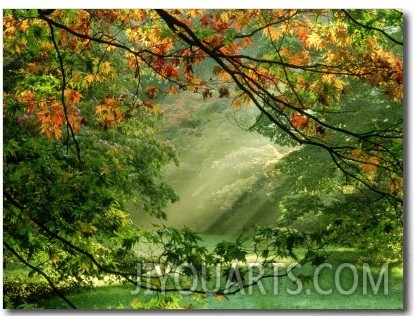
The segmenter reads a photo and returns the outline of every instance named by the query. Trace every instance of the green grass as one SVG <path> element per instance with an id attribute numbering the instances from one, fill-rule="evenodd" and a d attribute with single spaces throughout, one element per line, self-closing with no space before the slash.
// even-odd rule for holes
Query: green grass
<path id="1" fill-rule="evenodd" d="M 403 270 L 401 264 L 388 266 L 388 283 L 385 284 L 384 275 L 380 283 L 378 276 L 381 265 L 370 264 L 371 271 L 374 283 L 379 287 L 376 294 L 368 279 L 367 293 L 364 292 L 362 265 L 356 262 L 357 258 L 356 254 L 348 250 L 336 251 L 329 261 L 332 265 L 332 269 L 324 268 L 321 274 L 317 276 L 319 286 L 324 292 L 332 288 L 332 294 L 325 294 L 319 293 L 313 282 L 301 281 L 302 291 L 297 291 L 298 283 L 287 277 L 277 279 L 266 279 L 261 282 L 262 287 L 256 286 L 234 295 L 223 296 L 207 295 L 181 295 L 177 293 L 165 295 L 159 294 L 147 294 L 142 290 L 137 294 L 130 293 L 136 288 L 130 284 L 98 287 L 77 292 L 68 293 L 68 297 L 79 309 L 110 309 L 121 308 L 125 309 L 142 308 L 152 308 L 156 309 L 171 308 L 218 309 L 403 309 Z M 60 299 L 56 297 L 37 301 L 37 307 L 59 309 L 67 308 L 66 304 Z M 357 279 L 353 274 L 350 268 L 345 267 L 338 273 L 337 267 L 344 262 L 354 264 L 357 268 Z M 314 271 L 308 266 L 294 271 L 293 275 L 297 276 L 301 274 L 313 276 Z M 208 238 L 208 242 L 216 242 L 222 240 L 221 236 L 212 236 Z M 353 286 L 355 281 L 356 289 L 349 296 L 340 292 L 349 291 Z M 335 283 L 335 272 L 339 277 L 339 285 Z M 292 290 L 299 293 L 292 295 Z M 388 293 L 383 292 L 387 289 Z"/>
<path id="2" fill-rule="evenodd" d="M 379 276 L 381 265 L 370 263 L 370 267 L 374 283 L 378 286 L 377 294 L 367 278 L 367 292 L 364 294 L 364 288 L 362 264 L 358 262 L 358 254 L 351 249 L 336 249 L 328 261 L 332 265 L 332 269 L 324 268 L 317 277 L 319 288 L 325 291 L 332 289 L 332 293 L 328 294 L 319 293 L 313 281 L 314 272 L 313 268 L 306 266 L 293 271 L 294 276 L 306 275 L 311 278 L 301 278 L 302 291 L 297 291 L 299 281 L 286 277 L 275 279 L 264 279 L 259 286 L 248 288 L 238 294 L 225 296 L 205 295 L 182 295 L 178 293 L 169 294 L 165 296 L 161 294 L 149 294 L 142 290 L 137 294 L 130 293 L 136 288 L 131 284 L 120 284 L 90 288 L 73 288 L 66 291 L 66 297 L 80 309 L 141 309 L 145 308 L 160 309 L 168 308 L 219 309 L 340 309 L 403 309 L 403 264 L 388 264 L 388 283 L 385 284 L 384 275 L 381 280 Z M 20 307 L 51 309 L 64 309 L 68 308 L 65 302 L 58 297 L 46 293 L 35 298 L 24 300 Z M 28 277 L 26 269 L 19 267 L 9 267 L 4 270 L 4 278 L 26 278 L 27 282 L 38 283 L 46 283 L 39 277 Z M 211 249 L 214 245 L 223 240 L 232 240 L 230 236 L 216 235 L 202 235 L 202 244 Z M 338 273 L 338 267 L 344 263 L 355 264 L 357 275 L 356 277 L 347 266 Z M 356 289 L 349 295 L 342 294 L 353 287 L 355 281 Z M 339 277 L 339 286 L 335 279 L 335 272 Z M 388 293 L 383 292 L 386 288 Z"/>

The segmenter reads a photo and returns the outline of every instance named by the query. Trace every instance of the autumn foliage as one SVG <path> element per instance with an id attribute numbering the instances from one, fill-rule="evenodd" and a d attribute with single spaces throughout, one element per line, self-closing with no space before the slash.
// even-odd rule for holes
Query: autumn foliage
<path id="1" fill-rule="evenodd" d="M 340 111 L 341 98 L 353 92 L 351 86 L 360 82 L 376 89 L 388 97 L 391 103 L 403 104 L 403 57 L 396 48 L 402 47 L 402 40 L 389 32 L 398 32 L 402 15 L 399 11 L 387 10 L 368 11 L 336 10 L 175 10 L 54 10 L 49 16 L 35 10 L 20 13 L 7 11 L 3 20 L 5 61 L 21 57 L 24 63 L 19 66 L 22 80 L 14 89 L 4 93 L 4 109 L 8 112 L 9 103 L 14 99 L 25 107 L 17 121 L 31 121 L 47 137 L 62 138 L 65 125 L 73 136 L 80 130 L 86 100 L 85 95 L 95 86 L 104 85 L 119 76 L 114 67 L 125 67 L 124 73 L 137 79 L 137 105 L 151 111 L 158 111 L 157 96 L 166 93 L 174 94 L 181 90 L 192 91 L 208 98 L 215 94 L 222 98 L 233 98 L 232 106 L 237 108 L 246 104 L 254 104 L 275 124 L 300 143 L 308 143 L 329 149 L 342 169 L 348 170 L 353 162 L 358 162 L 363 171 L 370 165 L 400 177 L 402 172 L 389 169 L 392 163 L 385 151 L 355 155 L 356 148 L 338 151 L 329 141 L 334 133 L 346 134 L 356 142 L 367 142 L 374 147 L 385 146 L 378 138 L 385 140 L 401 137 L 402 129 L 385 129 L 380 136 L 363 135 L 325 124 L 324 116 L 331 111 Z M 130 109 L 131 105 L 119 104 L 120 93 L 114 92 L 95 99 L 95 118 L 105 128 L 115 126 Z M 167 82 L 167 88 L 159 88 L 140 80 L 149 74 Z M 216 64 L 208 71 L 204 71 L 209 59 Z"/>
<path id="2" fill-rule="evenodd" d="M 232 98 L 231 105 L 235 108 L 252 103 L 274 124 L 296 141 L 303 144 L 312 144 L 328 150 L 341 170 L 373 189 L 372 180 L 364 181 L 366 170 L 376 171 L 402 179 L 400 163 L 395 170 L 392 156 L 385 149 L 390 145 L 384 143 L 402 137 L 402 129 L 394 125 L 381 130 L 358 133 L 326 123 L 326 116 L 335 111 L 340 112 L 342 99 L 352 94 L 353 85 L 364 84 L 388 97 L 390 104 L 403 104 L 403 64 L 401 52 L 402 40 L 391 32 L 400 32 L 401 13 L 394 10 L 361 11 L 355 10 L 175 10 L 55 10 L 49 15 L 30 10 L 20 15 L 13 11 L 6 12 L 3 20 L 5 61 L 23 57 L 24 62 L 19 66 L 22 80 L 13 90 L 4 93 L 4 107 L 6 112 L 12 99 L 26 107 L 17 121 L 28 121 L 47 137 L 62 138 L 64 128 L 74 137 L 85 120 L 86 95 L 95 87 L 107 85 L 121 75 L 129 75 L 137 80 L 137 88 L 133 103 L 127 104 L 118 91 L 97 97 L 93 100 L 95 119 L 103 128 L 113 127 L 136 106 L 158 113 L 157 96 L 185 91 L 201 94 L 204 100 L 215 95 L 221 98 Z M 340 148 L 335 145 L 335 134 L 350 138 L 356 145 Z M 142 78 L 149 75 L 164 82 L 163 88 L 147 83 Z M 365 142 L 370 149 L 359 156 L 354 154 Z M 395 196 L 395 186 L 391 187 L 390 196 Z M 361 173 L 355 171 L 354 163 L 359 165 Z M 213 62 L 209 71 L 204 69 Z"/>
<path id="3" fill-rule="evenodd" d="M 403 60 L 403 13 L 398 10 L 333 10 L 293 9 L 289 10 L 229 9 L 212 10 L 190 9 L 85 9 L 57 10 L 5 10 L 3 21 L 3 117 L 9 132 L 5 133 L 6 165 L 11 176 L 4 186 L 11 209 L 28 206 L 25 197 L 18 203 L 20 192 L 36 192 L 31 199 L 39 202 L 38 212 L 47 211 L 38 196 L 54 195 L 54 190 L 28 188 L 37 173 L 45 176 L 43 187 L 53 184 L 60 188 L 71 185 L 75 191 L 84 183 L 85 169 L 90 171 L 88 181 L 103 187 L 127 182 L 128 176 L 141 177 L 134 185 L 142 194 L 139 202 L 147 210 L 159 215 L 166 200 L 174 198 L 172 193 L 153 184 L 153 178 L 173 155 L 169 147 L 155 138 L 154 123 L 163 113 L 158 98 L 186 91 L 200 95 L 200 102 L 215 97 L 227 99 L 230 107 L 255 106 L 261 113 L 253 127 L 272 138 L 316 147 L 326 152 L 344 177 L 346 184 L 351 183 L 356 190 L 367 191 L 385 200 L 401 219 L 403 198 L 403 132 L 402 115 L 404 91 Z M 88 238 L 105 226 L 102 215 L 80 218 L 94 223 L 90 227 L 68 214 L 68 219 L 88 232 Z M 20 160 L 39 159 L 39 164 L 57 168 L 48 173 L 40 167 L 35 170 L 29 165 L 18 171 Z M 106 211 L 110 208 L 122 224 L 126 221 L 111 202 L 115 197 L 102 189 L 109 196 L 101 201 Z M 378 101 L 371 113 L 365 113 L 363 99 L 374 98 Z M 121 146 L 107 136 L 120 131 L 126 135 Z M 32 214 L 11 216 L 34 224 Z M 93 215 L 94 201 L 88 197 L 85 201 Z M 33 233 L 50 229 L 39 224 Z M 135 156 L 134 146 L 138 146 L 142 156 Z M 96 157 L 95 152 L 111 153 L 100 158 Z M 27 141 L 33 138 L 39 141 L 40 147 Z M 129 248 L 134 239 L 124 236 Z M 148 195 L 161 199 L 162 203 L 154 202 Z M 71 209 L 77 203 L 68 196 Z M 70 259 L 62 255 L 56 262 Z M 37 148 L 43 148 L 41 154 L 35 152 Z M 65 195 L 56 194 L 57 201 Z M 58 203 L 49 208 L 56 211 Z M 57 165 L 64 160 L 66 166 Z M 49 237 L 59 238 L 52 233 Z"/>

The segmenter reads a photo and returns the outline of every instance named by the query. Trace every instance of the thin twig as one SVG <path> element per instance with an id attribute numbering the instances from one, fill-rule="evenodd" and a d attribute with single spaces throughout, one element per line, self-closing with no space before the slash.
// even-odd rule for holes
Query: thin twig
<path id="1" fill-rule="evenodd" d="M 70 134 L 75 145 L 76 150 L 79 163 L 82 165 L 82 162 L 80 154 L 80 149 L 78 141 L 76 139 L 72 124 L 71 123 L 69 119 L 67 107 L 65 100 L 66 80 L 66 74 L 65 72 L 63 60 L 54 35 L 54 30 L 52 24 L 47 21 L 47 22 L 49 26 L 51 35 L 51 39 L 52 41 L 57 54 L 59 63 L 60 65 L 60 69 L 62 76 L 61 96 L 61 100 L 67 125 L 68 130 L 68 134 Z"/>
<path id="2" fill-rule="evenodd" d="M 403 46 L 403 42 L 399 41 L 395 39 L 384 31 L 384 30 L 374 27 L 363 24 L 355 19 L 355 18 L 351 16 L 351 15 L 347 10 L 343 9 L 341 11 L 353 22 L 359 26 L 369 30 L 374 30 L 379 32 L 385 36 L 393 42 L 399 45 Z"/>
<path id="3" fill-rule="evenodd" d="M 59 297 L 63 299 L 71 308 L 76 309 L 77 309 L 77 307 L 55 286 L 53 282 L 42 270 L 37 267 L 34 266 L 27 261 L 12 247 L 5 241 L 3 241 L 3 244 L 7 250 L 11 252 L 16 258 L 26 266 L 35 271 L 44 277 L 48 283 L 55 293 L 57 293 Z"/>

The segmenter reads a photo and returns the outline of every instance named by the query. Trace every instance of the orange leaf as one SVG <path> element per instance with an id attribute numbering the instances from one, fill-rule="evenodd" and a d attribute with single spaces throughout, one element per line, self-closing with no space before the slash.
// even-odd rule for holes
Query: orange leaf
<path id="1" fill-rule="evenodd" d="M 219 76 L 220 80 L 224 82 L 225 81 L 230 80 L 231 78 L 230 74 L 224 71 L 222 72 L 221 72 Z"/>
<path id="2" fill-rule="evenodd" d="M 241 45 L 244 48 L 246 48 L 252 44 L 252 40 L 251 37 L 246 37 L 242 40 Z"/>
<path id="3" fill-rule="evenodd" d="M 353 159 L 357 159 L 361 156 L 362 152 L 362 149 L 356 148 L 358 149 L 355 149 L 351 152 L 350 157 Z"/>
<path id="4" fill-rule="evenodd" d="M 26 64 L 27 70 L 31 73 L 36 74 L 41 71 L 42 71 L 43 67 L 39 66 L 38 64 L 33 62 L 34 63 L 28 63 Z"/>
<path id="5" fill-rule="evenodd" d="M 265 32 L 265 35 L 271 39 L 272 41 L 276 41 L 282 36 L 282 32 L 278 29 L 273 27 L 268 27 Z"/>
<path id="6" fill-rule="evenodd" d="M 171 95 L 176 94 L 178 92 L 178 88 L 174 86 L 172 86 L 168 88 L 167 93 Z"/>
<path id="7" fill-rule="evenodd" d="M 304 46 L 307 46 L 307 37 L 309 33 L 309 30 L 307 28 L 303 27 L 299 27 L 297 30 L 297 35 L 298 37 L 302 42 Z"/>
<path id="8" fill-rule="evenodd" d="M 392 177 L 392 179 L 388 182 L 388 186 L 390 190 L 393 194 L 402 194 L 403 190 L 403 179 L 400 177 Z"/>
<path id="9" fill-rule="evenodd" d="M 97 114 L 101 114 L 105 112 L 107 112 L 107 107 L 104 105 L 98 105 L 97 107 L 96 105 L 95 112 Z"/>
<path id="10" fill-rule="evenodd" d="M 51 120 L 54 125 L 59 127 L 63 125 L 64 116 L 64 112 L 62 106 L 57 102 L 55 102 L 52 106 Z"/>
<path id="11" fill-rule="evenodd" d="M 187 15 L 188 18 L 195 18 L 199 16 L 203 13 L 203 10 L 201 9 L 190 9 L 192 10 L 188 10 Z"/>
<path id="12" fill-rule="evenodd" d="M 89 84 L 90 84 L 95 80 L 95 76 L 93 74 L 89 74 L 85 76 L 85 81 Z"/>
<path id="13" fill-rule="evenodd" d="M 78 113 L 75 115 L 71 113 L 69 113 L 68 116 L 68 120 L 71 125 L 74 132 L 78 132 L 80 129 L 80 124 L 81 118 Z"/>
<path id="14" fill-rule="evenodd" d="M 79 104 L 81 99 L 82 98 L 83 98 L 82 94 L 78 91 L 71 89 L 66 89 L 65 92 L 65 96 L 67 100 L 68 103 L 75 104 Z"/>
<path id="15" fill-rule="evenodd" d="M 308 125 L 309 121 L 309 118 L 307 117 L 302 116 L 298 114 L 294 114 L 292 117 L 291 122 L 294 127 L 300 129 L 304 128 Z"/>
<path id="16" fill-rule="evenodd" d="M 310 59 L 310 55 L 308 51 L 302 51 L 301 53 L 295 54 L 290 57 L 290 63 L 297 66 L 302 66 L 307 65 Z"/>
<path id="17" fill-rule="evenodd" d="M 249 105 L 251 102 L 251 100 L 249 96 L 244 92 L 239 92 L 234 98 L 232 104 L 230 105 L 234 108 L 239 108 L 244 105 Z"/>
<path id="18" fill-rule="evenodd" d="M 165 77 L 168 78 L 178 79 L 178 73 L 176 69 L 172 66 L 167 66 L 164 70 Z"/>
<path id="19" fill-rule="evenodd" d="M 117 100 L 114 98 L 105 98 L 103 102 L 108 106 L 110 107 L 114 107 L 113 108 L 118 106 Z"/>
<path id="20" fill-rule="evenodd" d="M 282 48 L 279 52 L 280 55 L 283 56 L 288 56 L 290 55 L 290 51 L 286 48 Z"/>
<path id="21" fill-rule="evenodd" d="M 62 136 L 62 132 L 60 128 L 54 128 L 53 133 L 53 134 L 56 139 L 60 139 Z"/>
<path id="22" fill-rule="evenodd" d="M 145 101 L 144 100 L 143 104 L 146 108 L 148 110 L 153 113 L 159 113 L 160 111 L 159 105 L 157 104 L 155 104 Z"/>
<path id="23" fill-rule="evenodd" d="M 367 159 L 363 161 L 367 162 L 362 164 L 362 169 L 367 173 L 376 173 L 377 169 L 377 165 L 379 164 L 379 158 L 374 156 L 371 156 Z"/>
<path id="24" fill-rule="evenodd" d="M 158 88 L 154 86 L 148 86 L 147 88 L 146 86 L 145 92 L 144 92 L 147 97 L 151 99 L 152 99 L 156 96 L 158 92 Z"/>
<path id="25" fill-rule="evenodd" d="M 213 69 L 213 73 L 214 75 L 218 75 L 224 72 L 224 70 L 219 66 L 215 66 Z"/>
<path id="26" fill-rule="evenodd" d="M 339 79 L 335 78 L 332 82 L 333 86 L 339 90 L 342 90 L 343 89 L 344 81 L 343 81 Z"/>

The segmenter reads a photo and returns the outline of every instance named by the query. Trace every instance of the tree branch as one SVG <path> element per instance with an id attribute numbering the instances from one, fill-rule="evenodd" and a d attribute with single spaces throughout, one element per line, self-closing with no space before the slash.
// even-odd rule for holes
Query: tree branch
<path id="1" fill-rule="evenodd" d="M 67 240 L 63 238 L 56 233 L 51 230 L 45 225 L 35 218 L 30 218 L 34 223 L 51 237 L 58 240 L 71 249 L 88 257 L 91 261 L 97 268 L 103 272 L 124 277 L 133 284 L 136 284 L 129 277 L 137 275 L 135 273 L 125 273 L 109 269 L 100 264 L 94 257 L 91 253 L 88 252 L 73 244 Z M 4 191 L 3 193 L 6 198 L 11 203 L 17 208 L 23 212 L 27 213 L 24 207 L 11 196 L 8 192 Z"/>
<path id="2" fill-rule="evenodd" d="M 365 25 L 361 23 L 351 16 L 351 14 L 345 9 L 340 10 L 353 22 L 359 26 L 364 28 L 370 30 L 378 31 L 379 32 L 385 36 L 393 42 L 399 45 L 403 46 L 403 42 L 397 40 L 392 37 L 383 30 L 378 28 L 366 25 Z"/>
<path id="3" fill-rule="evenodd" d="M 11 253 L 21 262 L 32 270 L 35 271 L 44 277 L 54 292 L 68 304 L 71 308 L 76 309 L 78 308 L 56 287 L 51 279 L 40 269 L 32 265 L 26 260 L 12 247 L 5 241 L 3 241 L 3 244 L 7 250 Z"/>
<path id="4" fill-rule="evenodd" d="M 303 107 L 294 106 L 280 99 L 273 95 L 264 87 L 259 83 L 251 79 L 242 72 L 230 69 L 222 59 L 228 60 L 235 56 L 229 56 L 213 51 L 204 45 L 196 35 L 188 26 L 171 15 L 166 10 L 157 9 L 156 11 L 166 23 L 170 29 L 177 33 L 177 35 L 187 43 L 200 48 L 221 66 L 222 69 L 228 73 L 239 88 L 246 93 L 258 109 L 267 116 L 271 122 L 284 131 L 300 144 L 306 144 L 320 147 L 329 152 L 334 162 L 340 170 L 349 175 L 358 182 L 362 183 L 370 189 L 377 193 L 402 203 L 402 199 L 380 190 L 371 185 L 366 181 L 354 174 L 350 175 L 337 160 L 338 159 L 347 165 L 347 158 L 337 151 L 339 149 L 352 149 L 355 147 L 337 147 L 314 140 L 305 135 L 295 128 L 294 130 L 300 134 L 303 138 L 298 137 L 292 130 L 279 121 L 260 104 L 255 95 L 263 94 L 275 102 L 278 102 L 305 115 L 320 125 L 345 135 L 348 135 L 377 146 L 380 145 L 369 138 L 370 133 L 356 133 L 339 127 L 333 126 L 319 119 L 315 116 L 306 112 Z M 239 79 L 235 74 L 242 77 L 245 83 L 250 89 L 247 88 Z M 290 65 L 283 65 L 286 74 L 286 68 Z M 281 113 L 277 109 L 273 108 L 276 112 Z M 252 87 L 251 82 L 256 87 Z M 383 168 L 383 166 L 377 166 Z"/>
<path id="5" fill-rule="evenodd" d="M 66 75 L 64 67 L 63 59 L 55 39 L 53 27 L 51 23 L 47 22 L 49 26 L 51 35 L 51 39 L 52 41 L 57 54 L 60 67 L 60 70 L 62 74 L 61 98 L 61 100 L 64 111 L 65 118 L 68 129 L 68 134 L 70 131 L 70 134 L 75 145 L 78 160 L 81 166 L 82 162 L 80 154 L 80 149 L 78 141 L 76 139 L 74 131 L 71 123 L 69 119 L 67 107 L 65 99 L 66 81 Z"/>

